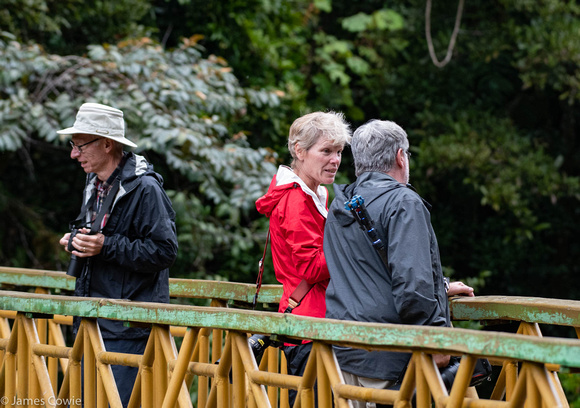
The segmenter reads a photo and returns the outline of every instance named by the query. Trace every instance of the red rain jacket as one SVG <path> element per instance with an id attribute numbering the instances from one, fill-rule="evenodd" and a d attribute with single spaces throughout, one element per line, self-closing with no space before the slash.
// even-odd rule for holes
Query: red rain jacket
<path id="1" fill-rule="evenodd" d="M 303 279 L 314 285 L 302 301 L 300 305 L 293 310 L 293 314 L 325 318 L 326 309 L 325 302 L 325 295 L 329 280 L 329 274 L 323 251 L 323 238 L 326 219 L 317 208 L 313 197 L 305 192 L 300 184 L 300 179 L 294 175 L 295 179 L 286 184 L 276 185 L 277 176 L 274 176 L 267 193 L 256 201 L 256 210 L 270 218 L 270 228 L 272 256 L 276 278 L 283 286 L 283 294 L 279 307 L 279 312 L 284 312 L 288 304 L 288 299 L 296 287 Z M 326 210 L 328 205 L 327 197 L 323 205 Z M 325 187 L 320 187 L 325 192 L 328 197 Z"/>

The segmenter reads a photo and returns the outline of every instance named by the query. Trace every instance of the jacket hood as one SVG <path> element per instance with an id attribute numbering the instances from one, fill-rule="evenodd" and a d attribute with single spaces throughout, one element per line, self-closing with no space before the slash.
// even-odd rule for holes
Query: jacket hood
<path id="1" fill-rule="evenodd" d="M 356 182 L 350 185 L 344 184 L 342 185 L 334 184 L 334 189 L 335 197 L 330 209 L 332 213 L 341 226 L 346 227 L 356 221 L 350 210 L 345 208 L 346 202 L 351 200 L 353 196 L 360 195 L 364 200 L 366 206 L 385 194 L 395 189 L 405 187 L 405 185 L 400 183 L 390 176 L 384 173 L 376 172 L 366 172 L 357 178 Z"/>
<path id="2" fill-rule="evenodd" d="M 163 185 L 163 180 L 162 176 L 155 172 L 152 164 L 151 164 L 142 156 L 130 152 L 125 154 L 127 155 L 127 162 L 124 167 L 121 175 L 121 179 L 123 183 L 129 183 L 143 175 L 147 175 L 153 177 Z"/>
<path id="3" fill-rule="evenodd" d="M 280 166 L 277 173 L 273 178 L 267 193 L 256 201 L 256 207 L 259 213 L 263 214 L 269 217 L 282 198 L 287 194 L 288 190 L 299 188 L 307 195 L 311 196 L 317 208 L 318 212 L 326 218 L 328 213 L 326 208 L 326 204 L 328 197 L 328 193 L 325 187 L 320 186 L 315 194 L 309 187 L 297 176 L 292 169 L 286 166 Z"/>

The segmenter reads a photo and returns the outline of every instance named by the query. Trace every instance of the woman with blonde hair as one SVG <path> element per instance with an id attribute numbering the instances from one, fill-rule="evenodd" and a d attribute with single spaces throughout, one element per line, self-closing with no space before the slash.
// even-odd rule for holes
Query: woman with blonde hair
<path id="1" fill-rule="evenodd" d="M 276 278 L 283 285 L 283 293 L 279 307 L 279 312 L 289 312 L 299 315 L 325 318 L 325 295 L 329 280 L 329 274 L 323 251 L 324 228 L 328 211 L 328 190 L 322 185 L 333 183 L 340 164 L 344 147 L 350 142 L 351 136 L 350 126 L 345 120 L 343 114 L 332 112 L 315 112 L 303 116 L 295 120 L 290 129 L 288 147 L 293 160 L 290 167 L 284 165 L 280 166 L 270 185 L 268 192 L 256 201 L 256 206 L 259 212 L 266 215 L 270 220 L 271 249 Z M 312 346 L 310 342 L 299 345 L 285 345 L 284 350 L 288 364 L 288 374 L 302 375 Z M 296 395 L 296 391 L 290 390 L 290 406 L 292 406 Z"/>

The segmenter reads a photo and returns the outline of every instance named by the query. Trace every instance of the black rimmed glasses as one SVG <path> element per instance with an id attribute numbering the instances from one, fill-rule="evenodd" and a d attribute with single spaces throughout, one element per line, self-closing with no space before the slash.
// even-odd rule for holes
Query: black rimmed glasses
<path id="1" fill-rule="evenodd" d="M 80 145 L 76 145 L 72 140 L 68 142 L 70 143 L 70 145 L 73 150 L 76 149 L 80 155 L 82 152 L 82 148 L 100 139 L 98 138 L 96 138 L 96 139 Z"/>

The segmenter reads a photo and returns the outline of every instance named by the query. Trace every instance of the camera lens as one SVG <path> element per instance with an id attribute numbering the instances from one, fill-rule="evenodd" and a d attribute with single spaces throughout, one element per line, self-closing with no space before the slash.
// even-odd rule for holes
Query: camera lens
<path id="1" fill-rule="evenodd" d="M 71 258 L 66 274 L 73 277 L 78 278 L 81 276 L 84 266 L 86 262 L 86 259 L 76 257 L 75 255 L 72 255 Z"/>

